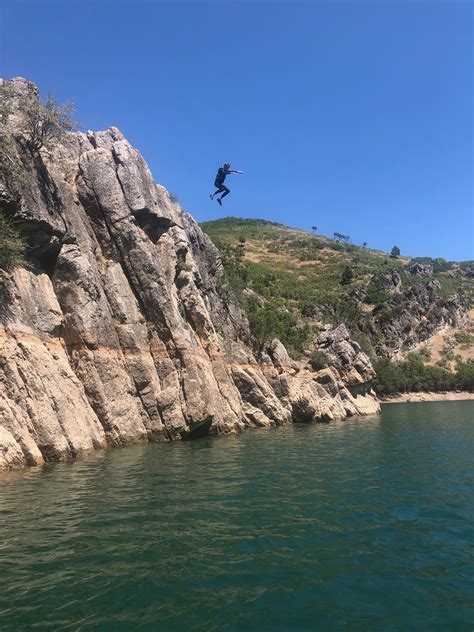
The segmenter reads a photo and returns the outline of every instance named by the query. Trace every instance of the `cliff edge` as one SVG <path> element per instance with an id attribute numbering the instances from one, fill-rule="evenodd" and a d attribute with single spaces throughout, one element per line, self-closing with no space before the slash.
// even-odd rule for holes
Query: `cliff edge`
<path id="1" fill-rule="evenodd" d="M 188 439 L 198 435 L 239 432 L 249 427 L 278 425 L 298 421 L 313 421 L 378 412 L 379 405 L 368 384 L 374 374 L 369 360 L 342 326 L 324 333 L 320 342 L 333 360 L 331 367 L 313 372 L 307 362 L 293 362 L 277 339 L 257 356 L 245 316 L 237 305 L 219 294 L 219 281 L 223 273 L 219 252 L 189 214 L 183 212 L 163 187 L 155 183 L 143 158 L 114 127 L 103 132 L 69 133 L 51 149 L 34 150 L 25 142 L 19 118 L 12 114 L 4 131 L 10 138 L 8 160 L 3 160 L 0 176 L 0 211 L 18 227 L 28 245 L 24 266 L 0 273 L 0 469 L 73 458 L 104 446 L 154 440 Z M 7 82 L 18 108 L 25 97 L 38 95 L 34 84 L 17 78 Z M 8 165 L 20 165 L 21 176 Z"/>

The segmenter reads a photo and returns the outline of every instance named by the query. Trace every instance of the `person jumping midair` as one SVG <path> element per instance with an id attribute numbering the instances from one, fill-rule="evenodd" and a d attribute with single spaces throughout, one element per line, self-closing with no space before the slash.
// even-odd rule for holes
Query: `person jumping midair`
<path id="1" fill-rule="evenodd" d="M 217 173 L 214 184 L 218 188 L 214 193 L 210 195 L 212 201 L 217 194 L 222 193 L 222 195 L 217 198 L 217 202 L 222 206 L 222 199 L 230 193 L 230 189 L 223 184 L 227 174 L 242 174 L 242 171 L 230 170 L 230 163 L 224 163 L 222 167 L 220 167 Z"/>

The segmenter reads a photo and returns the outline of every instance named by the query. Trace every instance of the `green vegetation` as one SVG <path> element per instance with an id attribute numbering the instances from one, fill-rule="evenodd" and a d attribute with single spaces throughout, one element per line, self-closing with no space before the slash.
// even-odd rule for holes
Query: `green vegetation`
<path id="1" fill-rule="evenodd" d="M 241 261 L 242 258 L 240 252 L 241 249 L 237 246 L 233 247 L 225 243 L 218 242 L 223 264 L 225 274 L 221 279 L 218 288 L 221 294 L 232 297 L 242 304 L 244 300 L 243 296 L 243 292 L 246 288 L 248 283 L 248 272 L 246 268 L 242 266 Z"/>
<path id="2" fill-rule="evenodd" d="M 37 151 L 46 145 L 52 145 L 63 137 L 65 133 L 76 130 L 79 124 L 72 120 L 72 115 L 74 111 L 74 106 L 72 102 L 67 102 L 63 105 L 58 104 L 53 95 L 49 93 L 44 104 L 37 95 L 32 95 L 23 101 L 22 105 L 23 123 L 24 131 L 30 148 Z"/>
<path id="3" fill-rule="evenodd" d="M 26 145 L 32 152 L 38 151 L 44 146 L 50 147 L 66 133 L 77 128 L 77 123 L 73 122 L 71 117 L 74 108 L 71 102 L 61 105 L 56 102 L 53 96 L 49 94 L 44 104 L 37 95 L 33 94 L 17 103 L 12 92 L 11 82 L 5 81 L 0 87 L 0 170 L 2 177 L 2 184 L 7 194 L 3 196 L 0 217 L 0 268 L 7 270 L 22 264 L 25 247 L 24 240 L 11 219 L 14 215 L 25 180 L 25 168 L 21 159 L 21 154 Z M 21 116 L 20 132 L 9 127 L 10 118 L 14 107 L 18 110 L 17 114 Z"/>
<path id="4" fill-rule="evenodd" d="M 24 182 L 25 177 L 22 165 L 16 153 L 15 142 L 11 135 L 9 134 L 0 126 L 0 172 L 3 176 L 3 180 L 6 187 L 9 192 L 14 199 L 18 198 L 21 187 Z"/>
<path id="5" fill-rule="evenodd" d="M 398 258 L 400 255 L 401 254 L 400 249 L 398 246 L 394 246 L 391 251 L 390 256 L 394 258 Z"/>
<path id="6" fill-rule="evenodd" d="M 408 262 L 397 255 L 395 259 L 378 251 L 348 243 L 349 236 L 337 232 L 335 240 L 316 234 L 298 230 L 262 220 L 233 218 L 229 217 L 200 225 L 222 252 L 225 274 L 220 283 L 220 292 L 233 294 L 247 312 L 252 331 L 261 348 L 274 337 L 280 338 L 294 358 L 311 348 L 310 339 L 321 321 L 336 324 L 344 323 L 364 352 L 374 360 L 380 375 L 374 384 L 380 394 L 411 390 L 444 390 L 448 388 L 469 388 L 472 366 L 452 357 L 451 362 L 458 361 L 456 374 L 446 370 L 450 365 L 430 367 L 423 362 L 430 359 L 426 350 L 398 365 L 376 357 L 375 350 L 383 340 L 382 328 L 401 315 L 407 303 L 403 295 L 390 292 L 394 269 L 400 275 L 402 292 L 431 283 L 437 297 L 449 298 L 456 292 L 474 300 L 474 284 L 468 275 L 474 272 L 474 262 L 451 263 L 441 259 L 419 258 Z M 433 265 L 434 275 L 411 275 L 407 269 L 413 262 Z M 315 351 L 309 360 L 316 370 L 328 365 L 323 353 Z M 439 282 L 440 290 L 432 284 L 433 279 Z M 368 317 L 373 325 L 367 327 Z"/>
<path id="7" fill-rule="evenodd" d="M 4 82 L 0 87 L 0 125 L 6 125 L 7 123 L 13 107 L 12 102 L 12 98 L 11 87 L 8 82 Z"/>
<path id="8" fill-rule="evenodd" d="M 261 239 L 270 238 L 274 236 L 275 230 L 287 228 L 280 224 L 266 220 L 226 217 L 219 220 L 201 223 L 201 228 L 213 238 L 219 236 L 230 241 L 235 241 L 239 234 L 244 234 L 248 239 L 254 237 Z"/>
<path id="9" fill-rule="evenodd" d="M 8 130 L 7 125 L 12 109 L 11 90 L 9 85 L 6 81 L 0 88 L 0 172 L 3 176 L 5 186 L 13 198 L 17 198 L 24 178 L 24 174 L 22 165 L 17 155 L 16 150 L 15 141 L 11 134 Z"/>
<path id="10" fill-rule="evenodd" d="M 22 119 L 21 129 L 30 149 L 38 151 L 44 146 L 49 146 L 61 139 L 66 132 L 73 131 L 78 128 L 78 123 L 72 120 L 72 115 L 74 111 L 74 106 L 72 102 L 67 102 L 61 106 L 50 92 L 43 104 L 38 95 L 32 94 L 22 100 L 20 104 L 20 112 Z M 4 130 L 13 109 L 13 100 L 10 82 L 4 82 L 0 89 L 0 124 Z"/>
<path id="11" fill-rule="evenodd" d="M 412 263 L 418 263 L 422 265 L 428 265 L 432 266 L 434 273 L 443 272 L 453 269 L 453 263 L 449 262 L 442 258 L 435 258 L 435 259 L 428 257 L 416 257 L 411 260 Z"/>
<path id="12" fill-rule="evenodd" d="M 438 366 L 434 367 L 424 364 L 423 360 L 418 354 L 409 354 L 404 361 L 397 363 L 391 361 L 387 358 L 378 358 L 373 363 L 377 376 L 373 382 L 374 389 L 378 395 L 386 395 L 409 392 L 459 390 L 474 391 L 474 363 L 458 361 L 454 373 Z"/>
<path id="13" fill-rule="evenodd" d="M 390 298 L 390 294 L 386 289 L 386 278 L 384 270 L 378 270 L 372 277 L 366 289 L 365 300 L 366 303 L 378 306 L 379 305 L 383 305 Z"/>
<path id="14" fill-rule="evenodd" d="M 301 353 L 308 340 L 309 334 L 309 327 L 305 325 L 298 326 L 293 315 L 287 312 L 277 310 L 274 306 L 268 304 L 261 307 L 255 301 L 250 299 L 245 304 L 249 320 L 251 330 L 262 350 L 265 344 L 269 343 L 274 338 L 278 338 L 285 346 L 292 357 L 298 357 Z"/>
<path id="15" fill-rule="evenodd" d="M 431 358 L 431 351 L 427 348 L 426 347 L 422 347 L 418 352 L 418 355 L 425 361 L 429 361 Z"/>
<path id="16" fill-rule="evenodd" d="M 348 265 L 346 265 L 343 270 L 340 281 L 341 285 L 347 285 L 351 283 L 353 279 L 353 273 L 351 269 Z"/>
<path id="17" fill-rule="evenodd" d="M 279 296 L 279 292 L 290 294 L 290 286 L 282 290 L 279 285 L 280 277 L 264 266 L 243 264 L 246 238 L 246 234 L 238 234 L 238 243 L 234 245 L 216 240 L 217 244 L 220 249 L 225 273 L 220 282 L 218 289 L 222 295 L 231 297 L 237 300 L 247 313 L 251 330 L 261 349 L 274 338 L 279 338 L 293 357 L 300 356 L 309 339 L 310 327 L 301 322 L 296 311 L 285 306 L 292 301 L 285 301 Z M 264 299 L 264 303 L 255 299 L 257 295 Z M 256 294 L 249 293 L 248 289 Z"/>
<path id="18" fill-rule="evenodd" d="M 439 295 L 443 298 L 448 299 L 458 288 L 458 282 L 454 279 L 443 275 L 439 275 L 436 277 L 440 285 Z"/>
<path id="19" fill-rule="evenodd" d="M 311 354 L 310 359 L 310 364 L 314 371 L 318 371 L 323 369 L 328 366 L 328 361 L 326 357 L 322 352 L 318 350 L 314 350 Z"/>
<path id="20" fill-rule="evenodd" d="M 469 273 L 474 276 L 474 261 L 472 260 L 466 260 L 468 261 L 463 261 L 459 262 L 459 268 L 465 272 Z"/>
<path id="21" fill-rule="evenodd" d="M 298 320 L 305 306 L 316 305 L 329 320 L 333 317 L 335 307 L 340 301 L 344 302 L 343 294 L 347 287 L 340 284 L 345 265 L 349 266 L 353 275 L 353 283 L 364 282 L 374 269 L 383 264 L 383 256 L 358 247 L 289 228 L 275 223 L 251 219 L 224 218 L 213 222 L 205 222 L 200 225 L 224 255 L 226 272 L 230 273 L 229 285 L 248 287 L 268 301 L 290 310 Z M 242 260 L 242 270 L 236 270 L 235 264 L 231 259 L 235 259 L 235 248 L 240 241 L 245 244 L 245 256 Z"/>
<path id="22" fill-rule="evenodd" d="M 441 284 L 441 295 L 449 296 L 460 288 L 459 278 L 450 278 L 441 273 L 431 276 L 416 276 L 407 274 L 404 262 L 399 259 L 390 259 L 383 253 L 340 241 L 345 235 L 337 233 L 339 241 L 330 239 L 263 220 L 228 217 L 211 222 L 205 222 L 200 225 L 224 255 L 226 271 L 230 276 L 227 282 L 236 289 L 250 288 L 266 300 L 290 310 L 297 318 L 309 316 L 311 306 L 317 306 L 319 317 L 332 321 L 336 312 L 346 309 L 348 286 L 361 293 L 363 301 L 370 305 L 384 306 L 390 298 L 387 281 L 391 272 L 395 268 L 401 276 L 403 289 L 429 283 L 434 277 Z M 245 244 L 245 252 L 241 251 L 241 257 L 236 257 L 236 246 Z M 348 267 L 353 277 L 349 282 L 349 272 L 344 272 Z M 348 283 L 341 283 L 343 274 Z M 350 330 L 356 331 L 352 323 Z M 359 313 L 351 315 L 358 317 Z"/>
<path id="23" fill-rule="evenodd" d="M 0 269 L 9 270 L 21 264 L 23 260 L 22 257 L 25 250 L 25 244 L 20 234 L 10 220 L 0 213 Z"/>
<path id="24" fill-rule="evenodd" d="M 14 100 L 11 82 L 5 81 L 0 87 L 0 169 L 4 186 L 8 192 L 9 202 L 3 201 L 3 209 L 9 214 L 14 213 L 14 208 L 5 209 L 6 205 L 15 206 L 25 182 L 25 168 L 22 162 L 21 155 L 26 146 L 31 152 L 38 152 L 44 146 L 50 148 L 68 132 L 78 128 L 78 124 L 71 119 L 74 108 L 73 104 L 69 101 L 63 105 L 57 103 L 54 97 L 50 93 L 43 104 L 38 95 L 32 94 L 19 102 Z M 21 123 L 13 129 L 9 127 L 9 121 L 14 107 Z"/>
<path id="25" fill-rule="evenodd" d="M 467 332 L 457 332 L 453 335 L 455 339 L 458 344 L 467 345 L 469 345 L 474 344 L 474 335 L 471 334 Z"/>

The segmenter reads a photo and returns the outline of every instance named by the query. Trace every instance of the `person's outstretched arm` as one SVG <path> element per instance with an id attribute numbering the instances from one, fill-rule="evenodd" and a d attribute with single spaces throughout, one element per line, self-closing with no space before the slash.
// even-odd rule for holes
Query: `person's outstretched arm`
<path id="1" fill-rule="evenodd" d="M 230 170 L 225 172 L 228 174 L 243 174 L 243 171 L 237 170 Z"/>

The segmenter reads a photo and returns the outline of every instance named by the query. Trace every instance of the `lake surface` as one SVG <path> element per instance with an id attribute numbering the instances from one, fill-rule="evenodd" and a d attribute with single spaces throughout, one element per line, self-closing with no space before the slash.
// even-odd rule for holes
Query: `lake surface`
<path id="1" fill-rule="evenodd" d="M 85 460 L 0 476 L 0 630 L 258 630 L 473 630 L 474 624 L 474 513 L 473 509 L 474 401 L 385 405 L 381 417 L 357 418 L 329 424 L 250 431 L 240 436 L 172 444 L 150 444 L 100 452 Z"/>

